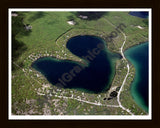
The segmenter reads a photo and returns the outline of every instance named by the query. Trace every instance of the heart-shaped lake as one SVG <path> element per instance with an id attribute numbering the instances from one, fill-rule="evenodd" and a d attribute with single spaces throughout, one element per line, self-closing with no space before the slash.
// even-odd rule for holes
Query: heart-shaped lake
<path id="1" fill-rule="evenodd" d="M 106 42 L 100 38 L 99 37 L 84 35 L 86 36 L 76 36 L 71 38 L 67 43 L 66 47 L 74 54 L 85 60 L 86 60 L 87 65 L 76 62 L 68 60 L 60 60 L 53 57 L 44 57 L 39 59 L 34 62 L 33 61 L 32 67 L 34 68 L 43 74 L 51 84 L 61 87 L 66 88 L 73 88 L 85 91 L 94 93 L 98 93 L 106 90 L 109 89 L 115 73 L 115 60 L 121 57 L 120 56 L 120 55 L 113 53 L 112 53 L 107 49 Z"/>

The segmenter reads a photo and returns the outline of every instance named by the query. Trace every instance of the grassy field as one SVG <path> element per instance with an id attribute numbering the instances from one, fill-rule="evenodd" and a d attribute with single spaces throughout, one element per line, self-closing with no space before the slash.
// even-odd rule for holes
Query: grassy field
<path id="1" fill-rule="evenodd" d="M 24 115 L 28 114 L 33 115 L 46 115 L 51 114 L 56 115 L 60 114 L 61 115 L 90 115 L 94 114 L 101 115 L 127 115 L 128 113 L 118 108 L 104 107 L 92 105 L 71 99 L 65 99 L 56 97 L 59 96 L 63 96 L 70 97 L 73 95 L 74 98 L 80 97 L 81 99 L 93 102 L 100 102 L 107 105 L 117 105 L 116 97 L 111 100 L 103 100 L 104 97 L 109 97 L 110 92 L 115 88 L 121 85 L 127 71 L 124 64 L 123 60 L 117 61 L 116 66 L 116 73 L 110 89 L 109 91 L 104 93 L 98 94 L 94 94 L 84 93 L 81 91 L 70 89 L 59 89 L 55 86 L 50 85 L 46 79 L 38 72 L 31 68 L 31 64 L 40 57 L 47 56 L 51 56 L 55 57 L 59 59 L 66 59 L 81 62 L 82 64 L 83 60 L 82 59 L 74 55 L 65 47 L 67 42 L 71 37 L 79 35 L 94 35 L 100 37 L 105 40 L 105 37 L 109 35 L 113 31 L 115 31 L 115 27 L 113 25 L 117 26 L 121 23 L 126 25 L 124 32 L 127 36 L 127 41 L 125 44 L 124 49 L 128 48 L 148 40 L 148 30 L 147 19 L 143 19 L 128 15 L 128 12 L 110 12 L 106 13 L 98 19 L 94 20 L 83 20 L 77 16 L 76 12 L 18 12 L 18 17 L 12 17 L 12 34 L 14 34 L 12 41 L 12 45 L 18 44 L 17 47 L 13 47 L 12 58 L 12 114 L 17 115 Z M 121 97 L 121 101 L 125 106 L 130 108 L 134 114 L 146 114 L 142 109 L 138 107 L 132 98 L 130 92 L 130 84 L 133 80 L 135 71 L 133 66 L 131 69 L 133 75 L 128 79 Z M 120 53 L 119 49 L 122 44 L 124 39 L 122 34 L 120 32 L 117 37 L 111 42 L 107 42 L 108 49 L 113 52 Z M 30 24 L 32 27 L 32 29 L 28 31 L 24 30 L 23 24 Z M 70 20 L 74 20 L 75 25 L 71 25 L 66 22 Z M 18 24 L 15 20 L 22 23 L 22 25 L 16 25 Z M 143 29 L 139 29 L 137 26 L 143 27 Z"/>

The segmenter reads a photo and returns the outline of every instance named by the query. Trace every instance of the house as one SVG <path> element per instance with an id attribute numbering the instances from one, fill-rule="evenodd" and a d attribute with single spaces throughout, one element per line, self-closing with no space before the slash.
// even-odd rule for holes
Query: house
<path id="1" fill-rule="evenodd" d="M 79 15 L 79 17 L 83 19 L 87 19 L 89 17 L 87 16 Z"/>
<path id="2" fill-rule="evenodd" d="M 73 21 L 67 21 L 67 23 L 71 25 L 75 25 L 76 23 Z"/>
<path id="3" fill-rule="evenodd" d="M 26 25 L 24 25 L 25 30 L 29 31 L 30 30 L 32 29 L 32 26 L 28 24 Z"/>

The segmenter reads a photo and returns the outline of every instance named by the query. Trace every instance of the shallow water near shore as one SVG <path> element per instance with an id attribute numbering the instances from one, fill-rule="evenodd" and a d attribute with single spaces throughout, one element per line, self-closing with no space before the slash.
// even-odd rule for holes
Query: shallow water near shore
<path id="1" fill-rule="evenodd" d="M 67 60 L 59 60 L 55 58 L 51 57 L 44 57 L 37 60 L 32 64 L 32 67 L 43 74 L 51 84 L 56 85 L 62 85 L 64 89 L 65 88 L 71 88 L 85 91 L 93 93 L 99 93 L 105 91 L 109 88 L 114 77 L 115 71 L 115 63 L 116 59 L 120 59 L 121 55 L 111 53 L 107 48 L 106 43 L 100 38 L 93 36 L 89 36 L 85 35 L 87 36 L 79 36 L 73 37 L 67 42 L 67 46 L 66 46 L 72 53 L 81 58 L 86 58 L 89 54 L 91 59 L 92 57 L 92 60 L 86 61 L 88 64 L 88 66 L 85 66 L 85 65 L 78 62 Z M 104 48 L 100 50 L 100 52 L 96 55 L 90 54 L 93 50 L 93 49 L 97 48 L 98 44 L 103 44 Z M 73 73 L 73 69 L 78 66 L 78 73 Z M 62 76 L 64 76 L 64 74 L 67 74 L 64 78 L 69 80 L 64 80 Z"/>
<path id="2" fill-rule="evenodd" d="M 149 92 L 148 94 L 149 88 L 149 57 L 148 42 L 141 44 L 128 49 L 124 52 L 126 57 L 134 66 L 136 70 L 135 78 L 134 79 L 131 85 L 131 93 L 136 103 L 142 108 L 146 111 L 148 111 L 148 102 Z"/>

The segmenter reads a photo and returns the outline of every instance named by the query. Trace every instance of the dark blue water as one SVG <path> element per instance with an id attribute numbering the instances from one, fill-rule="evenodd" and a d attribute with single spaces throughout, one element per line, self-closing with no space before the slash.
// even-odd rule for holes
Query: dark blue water
<path id="1" fill-rule="evenodd" d="M 140 105 L 144 110 L 148 111 L 148 99 L 149 95 L 148 91 L 149 87 L 149 54 L 148 43 L 143 43 L 145 44 L 138 45 L 131 48 L 125 51 L 125 55 L 128 60 L 133 64 L 136 70 L 136 72 L 134 80 L 131 86 L 131 90 L 133 98 L 134 98 L 138 105 Z"/>
<path id="2" fill-rule="evenodd" d="M 96 93 L 102 92 L 108 89 L 109 88 L 115 73 L 115 60 L 120 57 L 119 55 L 109 52 L 106 46 L 104 41 L 97 37 L 93 36 L 78 36 L 71 38 L 67 43 L 67 48 L 74 54 L 82 58 L 86 61 L 86 64 L 81 64 L 77 62 L 66 60 L 59 60 L 55 58 L 49 57 L 40 58 L 33 63 L 32 66 L 34 68 L 43 74 L 47 79 L 50 83 L 59 87 L 68 88 L 73 88 L 78 89 L 89 92 Z"/>
<path id="3" fill-rule="evenodd" d="M 132 11 L 134 12 L 129 12 L 130 15 L 142 18 L 148 18 L 148 11 Z"/>

